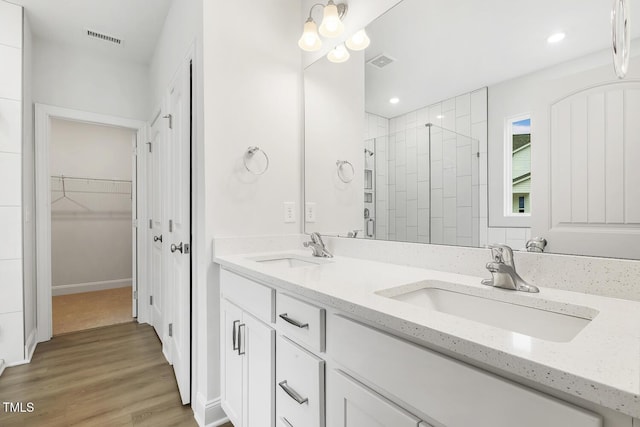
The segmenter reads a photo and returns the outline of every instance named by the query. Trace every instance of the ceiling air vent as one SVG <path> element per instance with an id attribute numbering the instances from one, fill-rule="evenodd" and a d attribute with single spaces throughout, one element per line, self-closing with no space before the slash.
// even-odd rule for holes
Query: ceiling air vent
<path id="1" fill-rule="evenodd" d="M 396 61 L 395 59 L 386 54 L 381 54 L 367 61 L 367 63 L 377 68 L 381 69 Z"/>
<path id="2" fill-rule="evenodd" d="M 88 30 L 87 28 L 86 33 L 88 37 L 104 41 L 113 44 L 120 46 L 122 45 L 123 41 L 120 39 L 116 37 L 97 32 L 89 29 Z"/>

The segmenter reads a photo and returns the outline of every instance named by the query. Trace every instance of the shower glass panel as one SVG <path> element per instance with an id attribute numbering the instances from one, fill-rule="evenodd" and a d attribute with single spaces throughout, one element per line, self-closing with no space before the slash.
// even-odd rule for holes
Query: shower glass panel
<path id="1" fill-rule="evenodd" d="M 480 212 L 479 199 L 479 162 L 478 141 L 460 133 L 431 124 L 426 124 L 365 141 L 365 145 L 373 154 L 365 152 L 365 165 L 373 166 L 374 186 L 373 203 L 365 203 L 365 225 L 373 228 L 371 239 L 470 246 L 479 246 Z"/>

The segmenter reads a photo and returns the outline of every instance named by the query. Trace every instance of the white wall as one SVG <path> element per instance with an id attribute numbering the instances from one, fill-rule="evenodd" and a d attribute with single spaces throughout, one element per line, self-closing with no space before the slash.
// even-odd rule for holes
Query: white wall
<path id="1" fill-rule="evenodd" d="M 30 351 L 35 348 L 36 311 L 36 258 L 35 235 L 35 158 L 34 135 L 34 114 L 32 84 L 32 67 L 33 43 L 30 23 L 25 13 L 24 18 L 23 60 L 23 174 L 23 247 L 24 265 L 23 269 L 24 279 L 24 304 L 25 342 Z"/>
<path id="2" fill-rule="evenodd" d="M 72 109 L 140 120 L 148 119 L 149 114 L 149 67 L 137 63 L 122 61 L 112 58 L 105 58 L 91 51 L 53 43 L 36 37 L 33 44 L 33 102 L 48 104 Z"/>
<path id="3" fill-rule="evenodd" d="M 362 138 L 364 131 L 362 119 L 364 108 L 364 52 L 353 52 L 349 61 L 341 64 L 334 64 L 323 58 L 304 70 L 305 116 L 305 203 L 316 203 L 316 219 L 314 223 L 305 222 L 305 231 L 334 235 L 346 235 L 348 231 L 363 229 L 364 191 L 364 142 Z M 350 161 L 354 169 L 354 175 L 348 165 L 342 167 L 341 171 L 343 179 L 353 181 L 345 183 L 339 177 L 336 161 Z"/>
<path id="4" fill-rule="evenodd" d="M 4 359 L 6 364 L 12 364 L 24 360 L 23 274 L 22 225 L 22 95 L 22 26 L 23 8 L 0 0 L 0 68 L 0 183 L 0 250 L 0 359 Z"/>
<path id="5" fill-rule="evenodd" d="M 208 246 L 206 254 L 207 281 L 196 286 L 206 286 L 207 294 L 197 304 L 197 310 L 205 310 L 207 326 L 208 400 L 219 397 L 219 268 L 211 263 L 211 243 L 214 236 L 232 236 L 278 234 L 298 234 L 301 229 L 300 221 L 289 225 L 283 222 L 283 201 L 294 201 L 300 210 L 301 191 L 302 101 L 301 55 L 296 43 L 299 31 L 300 3 L 296 0 L 282 0 L 271 2 L 240 0 L 232 2 L 204 2 L 203 18 L 205 25 L 203 38 L 204 94 L 204 123 L 203 166 L 205 187 L 197 193 L 205 202 L 205 221 L 199 229 Z M 258 145 L 268 153 L 271 163 L 269 170 L 258 178 L 243 172 L 242 156 L 250 145 Z"/>
<path id="6" fill-rule="evenodd" d="M 54 295 L 57 288 L 85 285 L 76 290 L 81 292 L 93 289 L 88 284 L 119 280 L 129 284 L 132 276 L 132 249 L 131 198 L 129 194 L 107 193 L 117 186 L 73 181 L 66 181 L 67 196 L 86 207 L 85 209 L 65 199 L 52 204 L 52 283 Z M 50 171 L 52 175 L 125 180 L 131 181 L 132 176 L 132 145 L 134 132 L 127 129 L 56 119 L 51 119 Z M 53 179 L 51 201 L 62 197 L 60 182 Z M 130 186 L 118 184 L 118 191 L 127 190 Z M 80 191 L 105 191 L 93 193 L 73 192 Z"/>

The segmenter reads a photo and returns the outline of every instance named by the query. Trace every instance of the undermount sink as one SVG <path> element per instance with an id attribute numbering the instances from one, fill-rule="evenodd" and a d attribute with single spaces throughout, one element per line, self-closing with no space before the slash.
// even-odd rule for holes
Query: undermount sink
<path id="1" fill-rule="evenodd" d="M 296 255 L 284 254 L 282 255 L 270 256 L 251 258 L 254 261 L 258 263 L 283 267 L 292 268 L 316 266 L 328 262 L 327 260 L 320 259 L 316 260 Z"/>
<path id="2" fill-rule="evenodd" d="M 557 342 L 569 342 L 579 334 L 591 321 L 597 312 L 589 313 L 585 311 L 580 315 L 566 314 L 488 298 L 456 291 L 426 285 L 420 289 L 408 288 L 406 292 L 392 292 L 393 289 L 377 293 L 389 298 L 423 308 L 440 312 L 540 339 Z"/>

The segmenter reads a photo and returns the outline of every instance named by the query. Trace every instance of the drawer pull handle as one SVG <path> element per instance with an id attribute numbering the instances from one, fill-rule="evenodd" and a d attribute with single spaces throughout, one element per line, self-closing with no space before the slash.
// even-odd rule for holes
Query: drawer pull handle
<path id="1" fill-rule="evenodd" d="M 245 352 L 242 348 L 242 333 L 243 327 L 244 329 L 246 325 L 243 323 L 238 326 L 238 346 L 237 344 L 238 350 L 238 355 L 242 356 L 243 354 L 244 356 Z"/>
<path id="2" fill-rule="evenodd" d="M 293 427 L 293 426 L 285 417 L 281 417 L 282 422 L 287 426 L 285 427 Z"/>
<path id="3" fill-rule="evenodd" d="M 308 323 L 303 324 L 295 320 L 290 318 L 287 313 L 283 313 L 278 316 L 290 324 L 302 329 L 303 328 L 309 328 L 309 327 Z"/>
<path id="4" fill-rule="evenodd" d="M 236 351 L 239 349 L 237 337 L 237 324 L 241 321 L 237 320 L 233 322 L 233 332 L 232 330 L 233 338 L 233 350 Z"/>
<path id="5" fill-rule="evenodd" d="M 294 400 L 299 404 L 301 405 L 308 402 L 308 398 L 303 398 L 294 390 L 288 385 L 286 380 L 281 382 L 278 385 Z"/>

